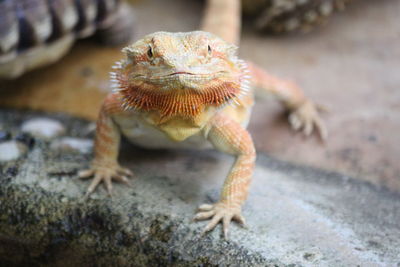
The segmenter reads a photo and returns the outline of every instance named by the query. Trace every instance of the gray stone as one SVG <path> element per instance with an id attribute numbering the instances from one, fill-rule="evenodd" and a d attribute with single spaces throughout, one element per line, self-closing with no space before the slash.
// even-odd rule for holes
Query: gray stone
<path id="1" fill-rule="evenodd" d="M 79 138 L 68 137 L 64 137 L 53 141 L 50 147 L 53 149 L 58 149 L 66 151 L 70 151 L 82 153 L 89 153 L 92 151 L 93 145 L 93 140 L 89 139 Z"/>
<path id="2" fill-rule="evenodd" d="M 203 265 L 246 266 L 395 266 L 399 263 L 400 243 L 400 196 L 385 190 L 343 175 L 290 164 L 259 154 L 249 198 L 243 209 L 249 227 L 245 230 L 232 223 L 229 242 L 223 239 L 219 227 L 209 235 L 199 236 L 206 222 L 197 223 L 191 222 L 195 209 L 200 203 L 216 201 L 223 181 L 232 162 L 230 157 L 214 151 L 147 151 L 122 142 L 121 163 L 134 171 L 136 177 L 132 181 L 132 188 L 115 183 L 113 199 L 108 197 L 102 187 L 88 199 L 82 198 L 89 182 L 77 179 L 76 172 L 88 166 L 92 156 L 78 153 L 60 152 L 49 149 L 50 144 L 43 142 L 38 144 L 18 166 L 0 165 L 0 261 L 9 264 L 43 264 L 55 266 L 88 265 L 129 266 L 199 266 Z M 67 127 L 69 136 L 79 137 L 79 130 L 87 124 L 83 121 L 57 115 L 59 120 Z M 0 122 L 6 122 L 13 130 L 19 126 L 10 123 L 25 117 L 24 113 L 0 111 Z M 58 173 L 49 171 L 50 164 L 53 170 L 63 170 Z"/>
<path id="3" fill-rule="evenodd" d="M 3 162 L 16 160 L 26 153 L 27 149 L 28 148 L 24 145 L 18 142 L 14 141 L 8 141 L 0 143 L 0 162 Z"/>
<path id="4" fill-rule="evenodd" d="M 46 118 L 35 118 L 24 122 L 21 127 L 22 131 L 30 134 L 38 138 L 47 139 L 51 139 L 61 135 L 65 132 L 65 129 L 63 125 L 59 122 L 58 121 Z"/>

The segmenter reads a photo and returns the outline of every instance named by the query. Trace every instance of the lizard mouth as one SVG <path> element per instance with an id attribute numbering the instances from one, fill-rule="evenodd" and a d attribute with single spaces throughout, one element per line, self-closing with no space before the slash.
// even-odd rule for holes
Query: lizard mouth
<path id="1" fill-rule="evenodd" d="M 225 74 L 228 72 L 224 71 L 220 71 L 213 73 L 195 73 L 183 71 L 178 71 L 165 75 L 164 77 L 178 76 L 183 75 L 187 75 L 201 77 L 213 77 Z"/>
<path id="2" fill-rule="evenodd" d="M 180 72 L 175 72 L 168 75 L 167 76 L 183 75 L 196 75 L 194 74 L 189 72 L 179 71 Z"/>
<path id="3" fill-rule="evenodd" d="M 191 80 L 199 82 L 200 81 L 208 81 L 221 76 L 225 75 L 227 72 L 223 71 L 221 71 L 213 73 L 197 73 L 182 71 L 175 71 L 177 72 L 173 72 L 154 76 L 147 76 L 143 74 L 138 74 L 133 77 L 135 79 L 151 82 L 156 82 L 175 81 L 178 79 L 184 78 L 188 80 Z"/>

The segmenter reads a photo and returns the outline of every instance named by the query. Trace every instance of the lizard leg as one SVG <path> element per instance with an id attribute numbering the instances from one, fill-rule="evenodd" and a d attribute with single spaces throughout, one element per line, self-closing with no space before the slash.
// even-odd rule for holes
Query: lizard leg
<path id="1" fill-rule="evenodd" d="M 201 25 L 201 30 L 213 33 L 228 42 L 238 45 L 240 40 L 241 20 L 241 0 L 207 0 L 206 6 Z"/>
<path id="2" fill-rule="evenodd" d="M 245 221 L 241 213 L 241 207 L 247 197 L 249 187 L 255 164 L 256 153 L 250 134 L 239 124 L 223 114 L 218 114 L 210 121 L 209 130 L 207 136 L 208 140 L 212 143 L 215 148 L 223 152 L 231 154 L 236 156 L 236 160 L 229 173 L 224 183 L 220 199 L 218 203 L 212 205 L 208 204 L 201 205 L 198 212 L 193 219 L 198 220 L 202 220 L 211 219 L 203 232 L 211 231 L 221 220 L 223 225 L 223 234 L 227 239 L 230 221 L 234 220 L 244 225 Z"/>
<path id="3" fill-rule="evenodd" d="M 322 106 L 315 105 L 311 100 L 307 99 L 301 89 L 292 82 L 283 80 L 275 77 L 269 74 L 261 68 L 252 63 L 247 62 L 248 67 L 253 82 L 255 86 L 261 89 L 265 92 L 271 93 L 277 97 L 285 106 L 290 111 L 289 120 L 291 127 L 295 130 L 302 130 L 305 135 L 307 136 L 311 134 L 314 128 L 316 129 L 323 140 L 327 139 L 327 130 L 325 125 L 319 115 L 318 110 L 323 110 Z"/>
<path id="4" fill-rule="evenodd" d="M 79 172 L 79 178 L 88 178 L 93 176 L 94 178 L 87 190 L 86 195 L 90 195 L 97 187 L 102 182 L 104 182 L 108 194 L 111 195 L 112 189 L 112 178 L 129 186 L 128 176 L 129 177 L 133 175 L 129 169 L 123 168 L 118 164 L 117 160 L 120 141 L 120 133 L 117 126 L 112 118 L 112 114 L 120 111 L 119 105 L 115 96 L 111 95 L 104 101 L 100 111 L 96 126 L 96 133 L 94 150 L 94 158 L 90 169 Z"/>

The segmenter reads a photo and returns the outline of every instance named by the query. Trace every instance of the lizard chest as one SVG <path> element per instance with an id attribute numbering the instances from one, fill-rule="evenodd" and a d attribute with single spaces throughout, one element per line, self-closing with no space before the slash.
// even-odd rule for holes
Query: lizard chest
<path id="1" fill-rule="evenodd" d="M 139 116 L 123 116 L 114 118 L 120 130 L 122 135 L 126 137 L 131 142 L 136 145 L 147 148 L 151 148 L 155 149 L 160 148 L 172 149 L 181 148 L 207 148 L 211 147 L 209 143 L 202 133 L 202 127 L 197 125 L 192 125 L 178 120 L 158 125 L 154 125 L 151 121 L 144 119 Z"/>

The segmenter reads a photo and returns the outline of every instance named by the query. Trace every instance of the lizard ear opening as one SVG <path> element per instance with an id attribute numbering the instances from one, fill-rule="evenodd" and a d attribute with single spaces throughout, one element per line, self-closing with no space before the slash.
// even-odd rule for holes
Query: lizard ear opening
<path id="1" fill-rule="evenodd" d="M 208 54 L 211 54 L 212 52 L 211 46 L 209 44 L 208 46 Z"/>
<path id="2" fill-rule="evenodd" d="M 153 52 L 152 48 L 150 45 L 147 52 L 147 56 L 150 58 L 148 59 L 152 59 L 154 55 Z"/>
<path id="3" fill-rule="evenodd" d="M 226 49 L 227 50 L 227 54 L 232 57 L 238 56 L 237 55 L 238 48 L 237 46 L 233 44 L 229 44 Z"/>

